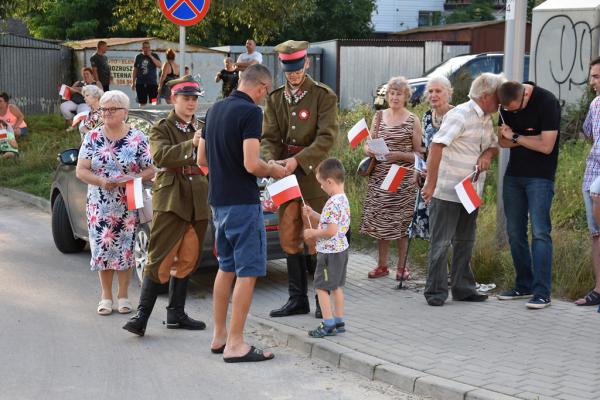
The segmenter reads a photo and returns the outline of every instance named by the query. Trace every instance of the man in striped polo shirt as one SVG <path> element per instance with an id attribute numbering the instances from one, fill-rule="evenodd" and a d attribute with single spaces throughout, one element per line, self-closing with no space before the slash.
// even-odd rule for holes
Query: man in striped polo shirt
<path id="1" fill-rule="evenodd" d="M 455 301 L 480 302 L 487 300 L 487 295 L 478 294 L 475 287 L 475 280 L 469 263 L 475 239 L 478 209 L 469 214 L 461 203 L 454 187 L 475 171 L 474 186 L 479 196 L 481 196 L 485 180 L 485 172 L 489 169 L 492 158 L 498 155 L 498 141 L 493 129 L 491 114 L 498 110 L 499 103 L 496 91 L 505 80 L 502 76 L 484 72 L 472 82 L 469 94 L 469 101 L 454 108 L 447 113 L 438 132 L 434 136 L 428 157 L 426 182 L 422 190 L 423 198 L 430 204 L 430 245 L 428 257 L 428 275 L 424 294 L 429 306 L 442 306 L 448 297 L 447 265 L 448 251 L 451 244 L 453 248 L 452 267 L 452 296 Z"/>

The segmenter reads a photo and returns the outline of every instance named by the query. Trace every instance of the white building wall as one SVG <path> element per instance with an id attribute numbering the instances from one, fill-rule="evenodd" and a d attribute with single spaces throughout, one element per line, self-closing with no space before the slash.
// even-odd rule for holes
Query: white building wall
<path id="1" fill-rule="evenodd" d="M 372 15 L 372 21 L 375 32 L 395 32 L 418 27 L 419 11 L 444 11 L 444 0 L 377 0 L 376 4 L 377 8 Z"/>

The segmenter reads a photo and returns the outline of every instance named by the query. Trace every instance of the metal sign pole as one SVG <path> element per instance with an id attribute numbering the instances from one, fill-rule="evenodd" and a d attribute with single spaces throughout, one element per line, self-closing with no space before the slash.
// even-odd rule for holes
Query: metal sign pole
<path id="1" fill-rule="evenodd" d="M 179 39 L 179 47 L 180 63 L 179 76 L 182 77 L 184 76 L 185 66 L 185 55 L 186 49 L 185 51 L 186 43 L 186 27 L 184 26 L 180 26 Z"/>
<path id="2" fill-rule="evenodd" d="M 524 70 L 524 55 L 526 35 L 527 0 L 507 0 L 506 5 L 505 28 L 505 39 L 503 69 L 506 78 L 510 80 L 522 81 Z M 506 226 L 503 199 L 503 179 L 509 160 L 509 149 L 500 149 L 498 167 L 497 198 L 496 236 L 498 245 L 502 246 L 507 243 Z"/>

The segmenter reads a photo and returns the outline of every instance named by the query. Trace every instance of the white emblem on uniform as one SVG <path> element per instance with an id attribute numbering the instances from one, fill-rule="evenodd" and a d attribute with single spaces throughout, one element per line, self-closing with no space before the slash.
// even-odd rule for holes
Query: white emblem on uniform
<path id="1" fill-rule="evenodd" d="M 307 110 L 301 110 L 299 113 L 299 118 L 302 120 L 308 120 L 309 116 L 309 111 Z"/>

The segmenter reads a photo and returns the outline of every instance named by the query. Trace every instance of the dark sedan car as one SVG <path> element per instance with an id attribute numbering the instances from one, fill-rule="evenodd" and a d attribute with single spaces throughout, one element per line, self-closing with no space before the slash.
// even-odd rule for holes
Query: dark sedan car
<path id="1" fill-rule="evenodd" d="M 52 232 L 55 244 L 59 251 L 66 253 L 73 253 L 82 251 L 85 247 L 88 240 L 88 234 L 86 212 L 87 185 L 76 177 L 75 172 L 78 155 L 78 148 L 64 150 L 58 157 L 59 164 L 56 170 L 51 189 L 52 221 Z M 278 218 L 276 210 L 269 208 L 264 210 L 264 216 L 267 233 L 267 245 L 268 259 L 277 259 L 286 257 L 279 244 L 279 233 Z M 136 272 L 140 280 L 147 260 L 147 255 L 150 232 L 150 223 L 141 225 L 136 234 L 135 247 Z M 155 122 L 167 115 L 167 111 L 151 110 L 130 110 L 128 123 L 147 134 Z M 214 251 L 214 226 L 209 224 L 204 241 L 202 255 L 199 263 L 203 268 L 218 266 Z M 267 182 L 266 178 L 257 180 L 263 194 Z"/>

